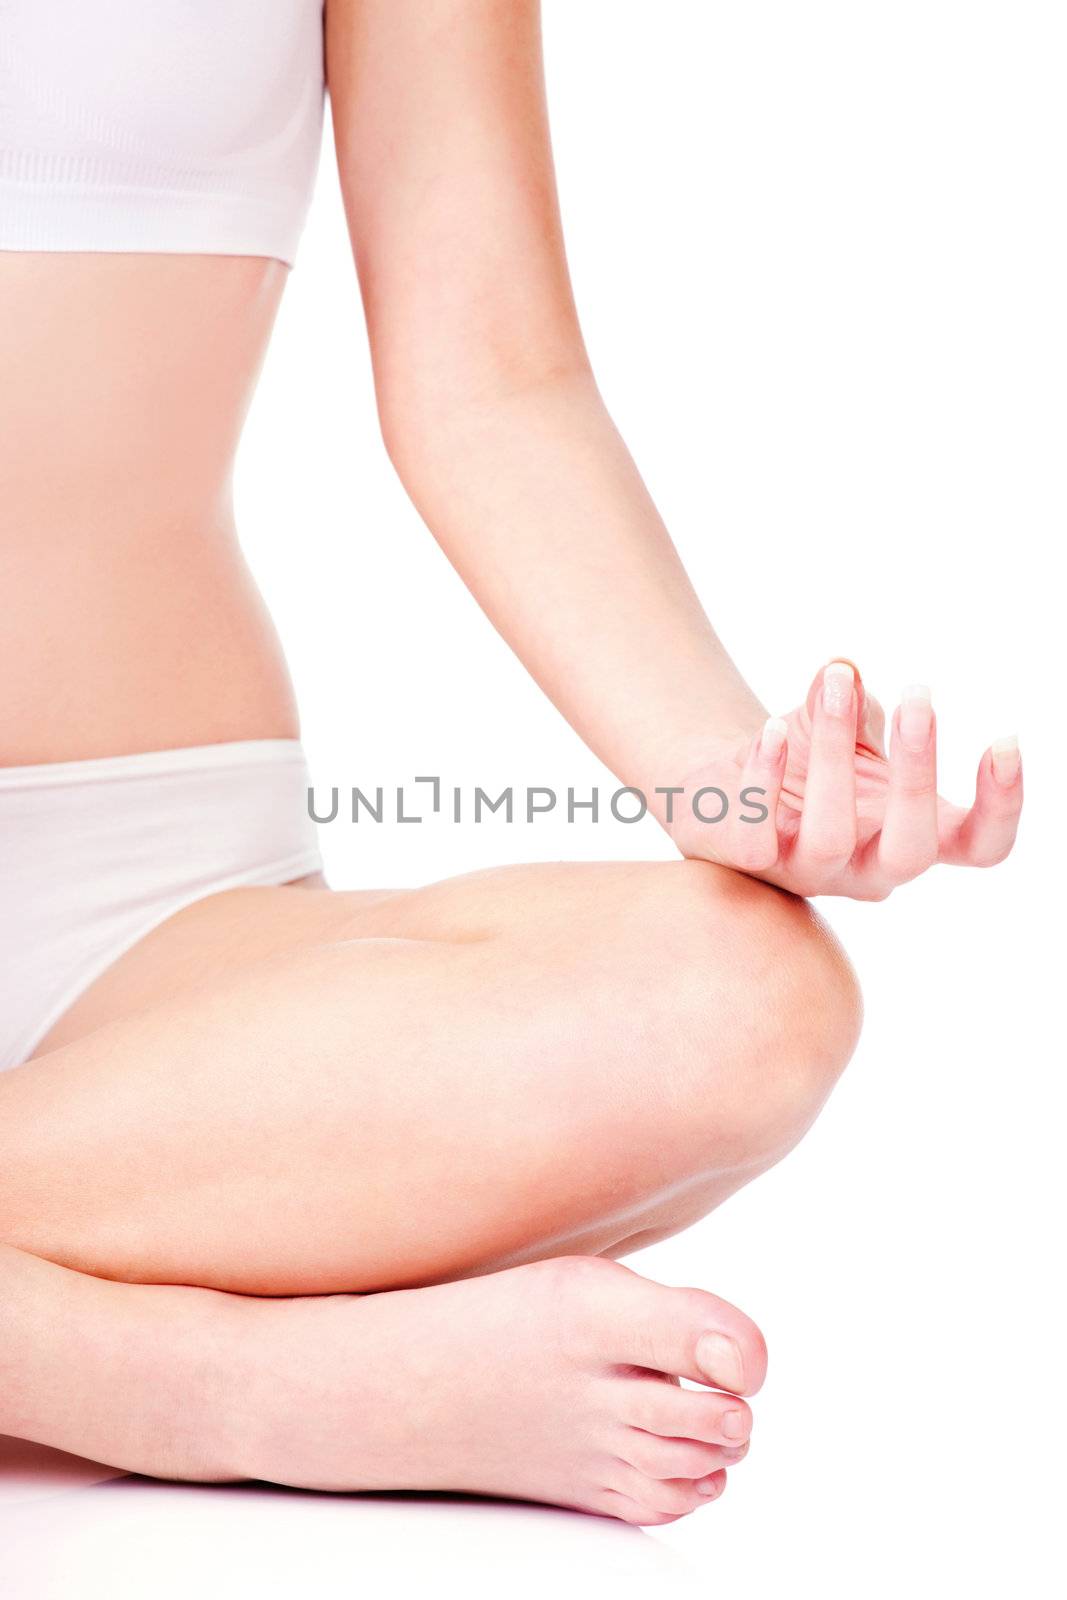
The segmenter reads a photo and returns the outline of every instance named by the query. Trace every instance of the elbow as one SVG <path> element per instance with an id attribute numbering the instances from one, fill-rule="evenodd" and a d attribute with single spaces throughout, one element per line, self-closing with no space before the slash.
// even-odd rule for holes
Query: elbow
<path id="1" fill-rule="evenodd" d="M 388 458 L 403 483 L 407 485 L 419 462 L 443 432 L 443 419 L 439 419 L 438 409 L 405 388 L 398 389 L 392 385 L 386 388 L 379 385 L 376 392 L 377 410 L 380 435 Z"/>
<path id="2" fill-rule="evenodd" d="M 390 461 L 405 485 L 428 462 L 452 463 L 473 448 L 486 427 L 498 422 L 504 424 L 537 408 L 586 395 L 600 401 L 595 380 L 583 349 L 574 355 L 552 361 L 529 358 L 506 361 L 501 358 L 450 368 L 430 375 L 427 371 L 377 374 L 375 388 L 380 435 Z"/>

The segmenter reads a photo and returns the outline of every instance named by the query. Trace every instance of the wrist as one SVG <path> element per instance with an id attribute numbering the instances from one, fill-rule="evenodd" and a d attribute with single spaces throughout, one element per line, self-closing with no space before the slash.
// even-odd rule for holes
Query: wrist
<path id="1" fill-rule="evenodd" d="M 749 715 L 725 719 L 709 731 L 676 745 L 657 761 L 655 774 L 645 791 L 650 812 L 681 849 L 680 833 L 692 820 L 692 801 L 702 788 L 721 784 L 723 773 L 740 772 L 754 736 L 767 720 L 767 712 L 757 703 Z"/>

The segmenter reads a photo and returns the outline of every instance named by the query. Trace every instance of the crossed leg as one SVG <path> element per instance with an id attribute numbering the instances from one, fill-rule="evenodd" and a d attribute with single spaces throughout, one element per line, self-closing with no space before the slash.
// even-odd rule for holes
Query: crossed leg
<path id="1" fill-rule="evenodd" d="M 682 1375 L 737 1394 L 758 1388 L 764 1356 L 757 1329 L 733 1307 L 697 1291 L 660 1289 L 613 1263 L 572 1258 L 617 1254 L 689 1223 L 787 1151 L 814 1116 L 853 1047 L 859 1007 L 847 964 L 805 905 L 708 865 L 511 868 L 401 894 L 350 897 L 311 890 L 237 891 L 181 913 L 117 967 L 80 1013 L 88 1030 L 0 1080 L 0 1229 L 9 1269 L 60 1316 L 103 1364 L 95 1392 L 108 1393 L 107 1372 L 139 1371 L 159 1413 L 161 1331 L 184 1401 L 145 1428 L 103 1447 L 49 1438 L 126 1466 L 187 1476 L 257 1475 L 326 1487 L 445 1486 L 550 1499 L 650 1521 L 682 1513 L 720 1489 L 727 1451 L 744 1447 L 750 1419 L 743 1403 L 663 1383 Z M 235 1363 L 255 1404 L 231 1402 Z"/>

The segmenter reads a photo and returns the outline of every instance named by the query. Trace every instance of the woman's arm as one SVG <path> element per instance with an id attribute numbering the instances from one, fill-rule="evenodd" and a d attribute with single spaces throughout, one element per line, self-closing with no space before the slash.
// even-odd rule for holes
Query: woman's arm
<path id="1" fill-rule="evenodd" d="M 689 781 L 721 783 L 733 799 L 743 782 L 761 783 L 772 797 L 770 826 L 672 830 L 684 852 L 738 864 L 803 892 L 861 892 L 855 854 L 873 838 L 856 814 L 856 763 L 870 717 L 860 683 L 835 716 L 823 716 L 820 698 L 805 729 L 796 718 L 788 730 L 789 769 L 781 730 L 760 742 L 766 712 L 726 654 L 697 598 L 650 496 L 598 393 L 578 325 L 565 259 L 546 116 L 537 0 L 328 0 L 327 65 L 342 186 L 366 309 L 383 437 L 402 481 L 433 533 L 493 623 L 586 743 L 624 782 L 643 789 L 663 819 L 655 788 Z M 914 814 L 925 833 L 908 862 L 937 857 L 932 731 L 924 771 L 931 802 Z M 797 827 L 775 830 L 775 799 L 782 785 L 783 804 L 797 803 Z M 817 799 L 801 818 L 804 787 Z M 887 764 L 883 812 L 892 790 Z"/>
<path id="2" fill-rule="evenodd" d="M 403 482 L 439 542 L 494 624 L 584 740 L 623 780 L 644 786 L 674 780 L 706 758 L 709 731 L 750 733 L 766 715 L 718 642 L 639 474 L 597 391 L 575 313 L 564 255 L 543 94 L 538 6 L 530 0 L 332 0 L 328 10 L 328 66 L 342 182 L 366 305 L 384 439 Z"/>

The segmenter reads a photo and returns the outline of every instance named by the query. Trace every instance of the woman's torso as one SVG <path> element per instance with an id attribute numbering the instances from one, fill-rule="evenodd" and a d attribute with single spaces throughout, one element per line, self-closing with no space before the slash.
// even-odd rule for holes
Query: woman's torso
<path id="1" fill-rule="evenodd" d="M 230 740 L 293 736 L 297 723 L 284 662 L 234 538 L 230 483 L 235 448 L 310 194 L 322 126 L 322 0 L 220 0 L 191 10 L 185 0 L 109 0 L 104 8 L 67 0 L 5 0 L 0 9 L 0 566 L 1 765 L 30 764 Z"/>
<path id="2" fill-rule="evenodd" d="M 288 678 L 274 632 L 235 543 L 230 488 L 234 451 L 287 271 L 280 262 L 261 258 L 0 253 L 0 585 L 5 620 L 0 631 L 0 672 L 4 686 L 0 765 L 30 764 L 237 739 L 293 737 L 297 722 Z"/>

